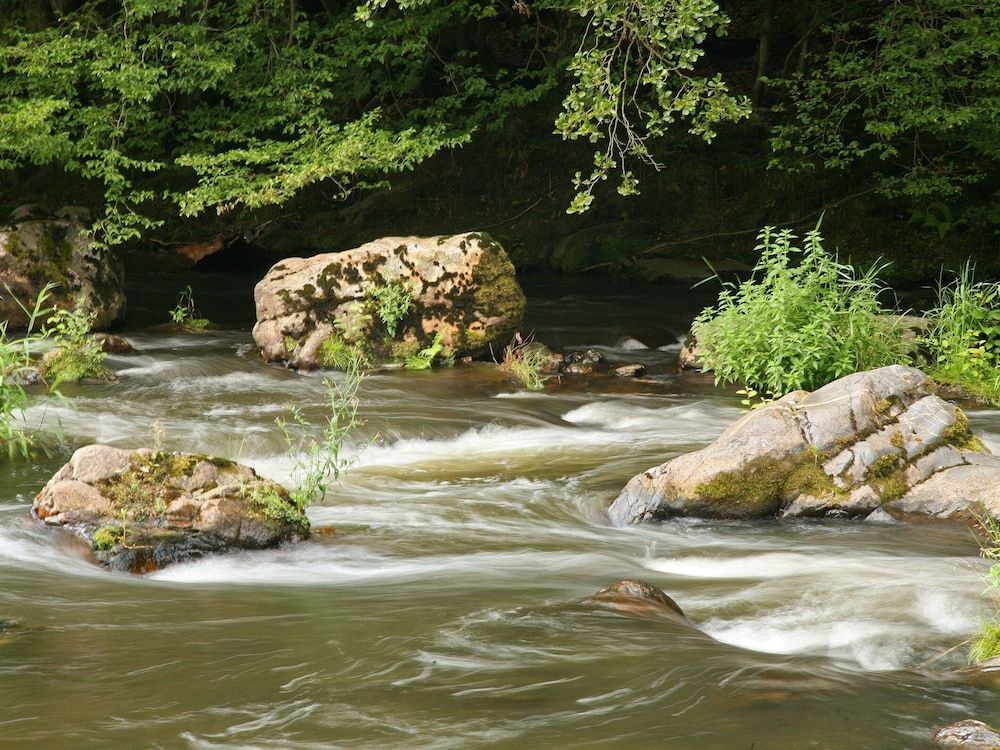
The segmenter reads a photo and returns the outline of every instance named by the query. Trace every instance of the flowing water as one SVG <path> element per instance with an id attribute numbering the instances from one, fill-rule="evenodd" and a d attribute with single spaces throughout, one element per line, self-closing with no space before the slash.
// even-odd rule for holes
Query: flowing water
<path id="1" fill-rule="evenodd" d="M 0 620 L 15 623 L 0 633 L 0 745 L 4 748 L 601 748 L 927 748 L 935 726 L 970 716 L 1000 721 L 995 695 L 941 676 L 962 661 L 961 650 L 922 664 L 968 637 L 985 613 L 983 564 L 967 529 L 948 525 L 887 525 L 843 522 L 719 523 L 684 521 L 624 529 L 609 527 L 603 510 L 632 474 L 713 439 L 739 412 L 738 398 L 714 390 L 702 379 L 672 375 L 676 343 L 699 303 L 681 290 L 613 290 L 529 286 L 529 318 L 540 339 L 561 347 L 599 346 L 613 361 L 646 363 L 654 377 L 642 383 L 595 379 L 536 394 L 519 392 L 487 364 L 434 372 L 396 372 L 370 375 L 361 393 L 365 427 L 352 439 L 358 462 L 321 505 L 309 509 L 315 538 L 290 548 L 209 558 L 139 578 L 110 573 L 91 565 L 73 539 L 38 528 L 26 516 L 33 495 L 71 452 L 39 463 L 0 468 Z M 140 353 L 109 359 L 122 379 L 116 385 L 75 387 L 69 403 L 46 402 L 34 408 L 59 418 L 70 446 L 96 441 L 126 446 L 149 444 L 152 424 L 160 422 L 165 447 L 235 457 L 282 482 L 292 466 L 273 422 L 291 402 L 318 418 L 325 395 L 320 375 L 298 375 L 238 357 L 234 348 L 250 340 L 247 280 L 213 275 L 195 292 L 228 328 L 198 336 L 126 331 Z M 625 576 L 644 578 L 672 595 L 698 628 L 586 607 L 580 599 Z M 155 322 L 172 301 L 175 279 L 151 277 L 130 295 L 133 322 Z M 1000 414 L 981 412 L 972 421 L 1000 446 Z M 627 335 L 645 340 L 650 350 L 628 352 L 620 343 Z"/>

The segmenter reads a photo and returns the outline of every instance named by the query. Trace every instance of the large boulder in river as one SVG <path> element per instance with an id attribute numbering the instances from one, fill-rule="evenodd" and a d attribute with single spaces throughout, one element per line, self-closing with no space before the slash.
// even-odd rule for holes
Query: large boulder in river
<path id="1" fill-rule="evenodd" d="M 306 537 L 310 524 L 281 486 L 258 476 L 253 469 L 228 460 L 187 453 L 122 449 L 92 444 L 76 451 L 69 462 L 54 475 L 33 501 L 32 516 L 47 525 L 72 530 L 90 544 L 98 561 L 111 568 L 137 573 L 158 569 L 168 564 L 233 549 L 262 549 Z"/>
<path id="2" fill-rule="evenodd" d="M 797 391 L 744 416 L 706 448 L 677 457 L 632 478 L 608 511 L 614 524 L 626 524 L 673 516 L 740 518 L 823 516 L 860 518 L 878 511 L 878 517 L 915 515 L 944 518 L 969 516 L 982 511 L 1000 519 L 1000 462 L 972 433 L 962 410 L 934 395 L 932 383 L 916 368 L 897 365 L 846 376 L 813 392 Z"/>
<path id="3" fill-rule="evenodd" d="M 28 321 L 17 300 L 30 308 L 42 288 L 48 283 L 56 284 L 47 304 L 72 310 L 79 300 L 85 311 L 95 315 L 94 328 L 104 328 L 122 317 L 125 311 L 124 268 L 118 255 L 107 249 L 96 249 L 91 246 L 92 236 L 85 225 L 80 210 L 67 208 L 56 212 L 56 218 L 25 220 L 0 228 L 0 318 L 9 320 L 13 326 L 22 326 Z"/>
<path id="4" fill-rule="evenodd" d="M 438 333 L 447 352 L 458 357 L 480 354 L 506 345 L 522 321 L 526 301 L 504 248 L 486 234 L 471 233 L 438 237 L 386 237 L 345 252 L 286 259 L 273 266 L 255 289 L 257 321 L 252 334 L 266 361 L 287 361 L 291 367 L 314 368 L 324 363 L 321 350 L 325 343 L 345 338 L 386 345 L 386 349 L 409 353 L 429 344 Z M 385 330 L 377 314 L 377 293 L 388 285 L 407 290 L 412 297 L 411 305 L 393 331 Z"/>

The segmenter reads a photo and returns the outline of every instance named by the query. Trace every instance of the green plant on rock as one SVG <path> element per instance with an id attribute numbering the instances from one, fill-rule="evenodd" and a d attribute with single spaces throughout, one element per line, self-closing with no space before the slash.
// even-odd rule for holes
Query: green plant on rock
<path id="1" fill-rule="evenodd" d="M 505 347 L 503 358 L 498 366 L 503 371 L 509 374 L 525 388 L 530 391 L 540 391 L 544 386 L 546 378 L 542 373 L 548 361 L 548 354 L 544 347 L 535 344 L 531 337 L 523 339 L 518 335 Z"/>
<path id="2" fill-rule="evenodd" d="M 346 309 L 345 314 L 335 320 L 334 325 L 340 332 L 345 342 L 355 343 L 361 341 L 365 336 L 373 316 L 365 312 L 363 305 L 357 302 L 352 302 Z"/>
<path id="3" fill-rule="evenodd" d="M 291 477 L 295 487 L 290 494 L 299 513 L 324 497 L 330 484 L 338 480 L 343 471 L 353 462 L 354 458 L 345 454 L 344 443 L 348 436 L 360 423 L 358 416 L 358 391 L 364 376 L 356 367 L 346 369 L 342 383 L 327 379 L 323 380 L 326 391 L 326 411 L 319 427 L 320 433 L 318 438 L 313 435 L 317 426 L 309 422 L 297 406 L 289 405 L 290 419 L 277 418 L 276 421 L 285 439 L 288 451 L 293 458 Z"/>
<path id="4" fill-rule="evenodd" d="M 172 321 L 188 330 L 197 332 L 203 331 L 212 324 L 207 318 L 200 317 L 196 308 L 191 287 L 187 286 L 179 293 L 175 307 L 170 310 L 169 314 Z"/>
<path id="5" fill-rule="evenodd" d="M 428 347 L 421 349 L 414 355 L 406 357 L 404 364 L 406 368 L 412 370 L 423 370 L 430 369 L 433 365 L 434 361 L 441 355 L 445 348 L 443 344 L 443 335 L 441 331 L 437 331 L 432 342 Z"/>
<path id="6" fill-rule="evenodd" d="M 73 310 L 57 309 L 48 318 L 41 333 L 54 342 L 54 348 L 42 361 L 41 374 L 54 387 L 64 382 L 77 382 L 88 378 L 108 379 L 111 373 L 104 365 L 106 355 L 98 341 L 90 334 L 96 315 L 85 311 L 81 301 L 77 301 Z"/>
<path id="7" fill-rule="evenodd" d="M 1000 283 L 975 282 L 974 268 L 967 264 L 950 283 L 939 284 L 937 307 L 929 313 L 934 325 L 922 341 L 932 355 L 931 377 L 941 382 L 957 385 L 978 395 L 995 405 L 1000 404 Z"/>
<path id="8" fill-rule="evenodd" d="M 50 313 L 46 303 L 55 285 L 49 283 L 40 290 L 31 308 L 23 304 L 8 287 L 5 292 L 12 297 L 24 313 L 27 321 L 25 333 L 13 337 L 8 331 L 9 320 L 0 321 L 0 450 L 11 460 L 18 458 L 28 459 L 36 449 L 46 450 L 45 441 L 39 438 L 38 433 L 41 423 L 32 432 L 26 428 L 25 421 L 29 400 L 25 387 L 34 372 L 32 361 L 32 350 L 44 340 L 43 334 L 36 330 L 38 322 Z"/>
<path id="9" fill-rule="evenodd" d="M 814 389 L 852 372 L 908 361 L 905 343 L 897 326 L 886 324 L 879 298 L 883 288 L 878 279 L 879 265 L 860 273 L 826 251 L 818 227 L 806 234 L 800 247 L 791 231 L 767 227 L 758 235 L 760 258 L 750 278 L 740 283 L 725 283 L 716 305 L 700 313 L 693 326 L 706 368 L 713 370 L 717 383 L 741 383 L 760 394 L 775 398 L 797 389 Z"/>
<path id="10" fill-rule="evenodd" d="M 386 279 L 384 285 L 372 288 L 368 293 L 369 309 L 382 321 L 389 339 L 395 338 L 397 329 L 399 323 L 413 307 L 415 303 L 414 291 L 411 286 L 400 281 Z"/>

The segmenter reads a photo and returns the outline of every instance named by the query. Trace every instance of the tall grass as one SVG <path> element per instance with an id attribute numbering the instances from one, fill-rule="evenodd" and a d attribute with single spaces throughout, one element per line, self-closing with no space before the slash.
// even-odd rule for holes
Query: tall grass
<path id="1" fill-rule="evenodd" d="M 939 381 L 958 385 L 981 396 L 995 405 L 1000 403 L 1000 284 L 993 282 L 976 282 L 974 267 L 968 264 L 959 271 L 951 282 L 938 285 L 938 306 L 927 314 L 934 321 L 933 327 L 923 341 L 934 359 L 930 374 Z"/>
<path id="2" fill-rule="evenodd" d="M 6 455 L 9 461 L 18 458 L 28 459 L 35 450 L 42 446 L 35 432 L 29 432 L 24 423 L 28 401 L 28 396 L 24 388 L 34 372 L 32 361 L 32 351 L 44 338 L 36 329 L 37 325 L 51 311 L 45 306 L 55 285 L 49 284 L 41 289 L 30 308 L 15 297 L 8 287 L 6 291 L 24 312 L 27 320 L 26 330 L 23 334 L 13 335 L 8 331 L 8 320 L 0 321 L 0 455 Z"/>
<path id="3" fill-rule="evenodd" d="M 877 277 L 884 266 L 874 266 L 862 273 L 825 250 L 818 227 L 804 236 L 800 246 L 791 230 L 767 227 L 757 236 L 760 259 L 749 278 L 741 283 L 725 283 L 716 305 L 703 311 L 695 321 L 694 331 L 705 366 L 714 371 L 717 383 L 741 383 L 771 399 L 797 389 L 811 390 L 852 372 L 891 364 L 908 362 L 906 347 L 897 326 L 887 320 L 879 298 L 885 288 Z"/>
<path id="4" fill-rule="evenodd" d="M 336 481 L 354 458 L 344 452 L 344 443 L 349 434 L 360 424 L 358 416 L 358 391 L 364 376 L 358 368 L 352 366 L 345 371 L 343 381 L 339 384 L 329 379 L 323 380 L 326 391 L 326 411 L 321 422 L 314 426 L 295 405 L 289 406 L 290 419 L 276 419 L 277 423 L 284 436 L 289 454 L 293 459 L 292 475 L 293 489 L 290 494 L 299 512 L 323 498 L 330 484 Z M 319 437 L 315 434 L 318 427 Z"/>

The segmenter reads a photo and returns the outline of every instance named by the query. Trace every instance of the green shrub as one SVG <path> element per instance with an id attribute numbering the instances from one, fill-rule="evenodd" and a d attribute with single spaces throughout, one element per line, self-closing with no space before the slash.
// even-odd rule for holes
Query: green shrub
<path id="1" fill-rule="evenodd" d="M 90 332 L 96 316 L 85 312 L 79 300 L 73 311 L 58 309 L 48 318 L 43 329 L 43 335 L 52 340 L 55 346 L 42 360 L 41 374 L 54 388 L 64 382 L 76 382 L 89 378 L 107 379 L 111 374 L 104 364 L 106 356 L 100 344 Z"/>
<path id="2" fill-rule="evenodd" d="M 741 383 L 772 399 L 799 388 L 811 390 L 852 372 L 907 361 L 906 347 L 897 326 L 885 322 L 879 298 L 883 288 L 877 278 L 878 265 L 861 274 L 824 250 L 818 227 L 805 235 L 801 248 L 791 231 L 766 227 L 758 236 L 761 257 L 750 278 L 738 284 L 726 283 L 716 306 L 704 310 L 695 321 L 694 331 L 705 366 L 715 372 L 716 382 Z"/>
<path id="3" fill-rule="evenodd" d="M 312 435 L 317 427 L 309 422 L 295 404 L 289 406 L 290 420 L 279 418 L 276 421 L 285 439 L 288 450 L 294 461 L 291 474 L 294 487 L 290 495 L 299 513 L 324 497 L 330 483 L 338 480 L 341 474 L 354 459 L 344 455 L 344 442 L 352 430 L 359 425 L 358 412 L 358 391 L 364 376 L 357 368 L 349 368 L 341 385 L 329 379 L 324 380 L 327 398 L 326 413 L 321 424 L 321 433 L 318 439 Z"/>
<path id="4" fill-rule="evenodd" d="M 175 323 L 191 331 L 203 331 L 212 324 L 208 319 L 199 317 L 195 304 L 191 287 L 187 286 L 178 296 L 176 305 L 169 313 L 171 320 Z"/>
<path id="5" fill-rule="evenodd" d="M 942 382 L 956 384 L 981 396 L 996 405 L 1000 403 L 1000 283 L 975 282 L 973 268 L 966 264 L 951 283 L 939 285 L 937 307 L 928 314 L 933 320 L 933 328 L 922 341 L 929 351 L 933 361 L 930 371 L 931 376 Z"/>
<path id="6" fill-rule="evenodd" d="M 384 285 L 371 289 L 368 293 L 369 307 L 382 322 L 390 339 L 395 338 L 397 327 L 399 323 L 414 306 L 414 294 L 411 287 L 399 281 L 386 281 Z"/>

